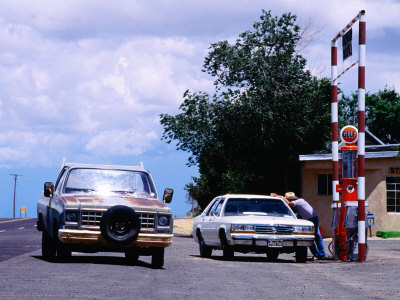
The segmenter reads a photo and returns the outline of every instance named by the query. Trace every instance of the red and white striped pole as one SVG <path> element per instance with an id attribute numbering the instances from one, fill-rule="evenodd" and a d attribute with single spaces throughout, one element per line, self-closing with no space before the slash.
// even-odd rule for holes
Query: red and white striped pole
<path id="1" fill-rule="evenodd" d="M 337 81 L 337 44 L 336 40 L 333 40 L 331 46 L 331 124 L 332 146 L 332 196 L 333 200 L 332 207 L 336 209 L 337 219 L 339 225 L 338 212 L 339 214 L 339 192 L 336 191 L 336 187 L 339 183 L 339 177 L 338 162 L 339 158 L 338 149 L 338 107 L 337 96 L 338 92 Z M 336 237 L 340 232 L 339 226 L 338 226 L 333 234 L 333 238 L 332 242 L 334 251 L 336 251 Z M 337 258 L 338 257 L 338 253 L 334 253 L 334 257 Z"/>
<path id="2" fill-rule="evenodd" d="M 366 259 L 365 215 L 365 58 L 366 36 L 366 29 L 365 12 L 363 9 L 359 14 L 359 54 L 358 77 L 358 131 L 359 135 L 358 142 L 358 189 L 357 187 L 358 195 L 358 233 L 359 255 L 359 262 L 364 262 Z"/>
<path id="3" fill-rule="evenodd" d="M 337 203 L 339 200 L 339 194 L 336 190 L 336 185 L 339 184 L 338 169 L 338 105 L 337 98 L 338 90 L 336 78 L 337 76 L 337 42 L 332 40 L 331 53 L 331 120 L 332 142 L 332 185 L 333 201 Z"/>

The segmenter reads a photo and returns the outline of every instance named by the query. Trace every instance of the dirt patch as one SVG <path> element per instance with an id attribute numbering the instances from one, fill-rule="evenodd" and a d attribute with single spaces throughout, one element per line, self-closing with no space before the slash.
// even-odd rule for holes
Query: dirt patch
<path id="1" fill-rule="evenodd" d="M 192 235 L 194 220 L 193 218 L 174 218 L 174 223 L 173 230 L 174 234 L 177 234 L 190 236 Z"/>

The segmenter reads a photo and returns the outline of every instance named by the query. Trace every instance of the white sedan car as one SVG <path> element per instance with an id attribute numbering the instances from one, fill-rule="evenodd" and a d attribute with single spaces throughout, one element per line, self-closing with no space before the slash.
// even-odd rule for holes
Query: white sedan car
<path id="1" fill-rule="evenodd" d="M 215 197 L 201 214 L 195 218 L 193 230 L 193 238 L 199 243 L 200 255 L 204 257 L 210 257 L 213 249 L 223 249 L 223 257 L 229 259 L 233 257 L 235 251 L 243 253 L 266 253 L 268 259 L 276 260 L 280 253 L 295 253 L 296 262 L 307 262 L 307 247 L 312 246 L 314 242 L 314 226 L 312 222 L 297 218 L 290 208 L 282 199 L 268 196 L 256 195 L 244 195 L 236 194 Z"/>

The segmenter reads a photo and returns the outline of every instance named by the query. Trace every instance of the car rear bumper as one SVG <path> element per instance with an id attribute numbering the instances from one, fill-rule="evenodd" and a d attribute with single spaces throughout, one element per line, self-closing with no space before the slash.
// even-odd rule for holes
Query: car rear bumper
<path id="1" fill-rule="evenodd" d="M 103 238 L 100 231 L 84 230 L 64 229 L 60 229 L 58 233 L 59 240 L 63 243 L 68 244 L 79 244 L 89 246 L 91 245 L 96 246 L 102 246 L 107 247 L 110 243 Z M 139 233 L 137 239 L 127 246 L 146 247 L 167 247 L 171 245 L 173 240 L 173 234 L 165 234 L 143 233 Z"/>
<path id="2" fill-rule="evenodd" d="M 264 247 L 269 245 L 269 241 L 282 241 L 282 247 L 295 247 L 306 246 L 308 247 L 313 245 L 314 241 L 314 235 L 302 236 L 303 235 L 296 236 L 292 235 L 288 236 L 274 236 L 260 235 L 254 234 L 256 235 L 231 234 L 231 239 L 228 239 L 230 245 L 235 246 L 233 245 L 255 246 L 255 247 L 260 246 L 264 246 Z"/>

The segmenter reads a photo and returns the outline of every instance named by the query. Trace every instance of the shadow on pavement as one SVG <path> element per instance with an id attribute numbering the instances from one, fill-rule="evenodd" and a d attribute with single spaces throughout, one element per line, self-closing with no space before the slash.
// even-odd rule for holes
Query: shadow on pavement
<path id="1" fill-rule="evenodd" d="M 59 259 L 58 258 L 52 259 L 46 259 L 39 255 L 32 255 L 33 258 L 51 263 L 58 264 L 72 263 L 77 264 L 89 264 L 112 265 L 118 265 L 132 267 L 132 266 L 149 268 L 153 268 L 151 264 L 144 262 L 139 259 L 136 264 L 130 264 L 125 257 L 109 256 L 85 256 L 73 255 L 69 258 Z"/>

